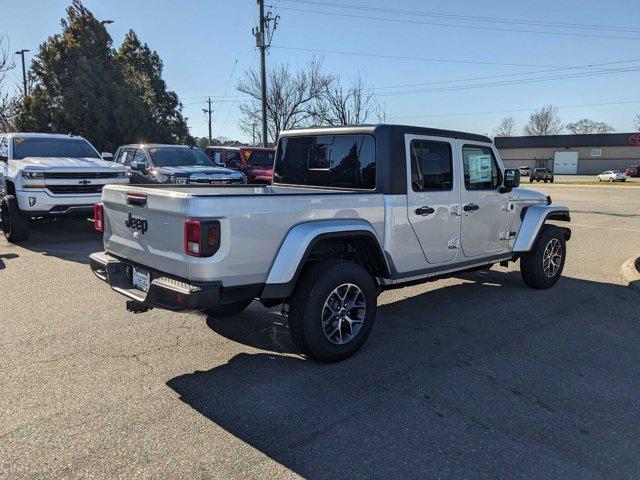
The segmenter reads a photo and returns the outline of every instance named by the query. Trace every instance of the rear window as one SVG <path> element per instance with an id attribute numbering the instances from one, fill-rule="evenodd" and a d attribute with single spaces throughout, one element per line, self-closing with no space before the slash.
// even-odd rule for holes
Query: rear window
<path id="1" fill-rule="evenodd" d="M 247 149 L 249 150 L 244 150 L 244 153 L 247 163 L 252 166 L 273 167 L 275 155 L 275 151 L 253 150 Z"/>
<path id="2" fill-rule="evenodd" d="M 14 137 L 13 142 L 13 159 L 22 159 L 30 157 L 56 157 L 60 158 L 64 157 L 79 158 L 100 158 L 99 154 L 86 140 L 79 138 L 60 138 Z"/>
<path id="3" fill-rule="evenodd" d="M 374 190 L 376 186 L 375 140 L 371 135 L 328 135 L 320 136 L 285 137 L 280 139 L 274 172 L 274 181 L 281 184 Z"/>

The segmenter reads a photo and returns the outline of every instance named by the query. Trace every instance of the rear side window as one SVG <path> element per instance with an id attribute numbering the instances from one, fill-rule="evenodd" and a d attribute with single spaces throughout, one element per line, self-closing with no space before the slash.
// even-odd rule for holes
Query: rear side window
<path id="1" fill-rule="evenodd" d="M 451 190 L 453 185 L 453 173 L 452 151 L 450 143 L 419 140 L 412 140 L 410 144 L 411 162 L 411 171 L 412 187 L 414 191 L 447 190 Z"/>
<path id="2" fill-rule="evenodd" d="M 500 183 L 500 170 L 499 170 L 491 148 L 482 146 L 472 145 L 465 145 L 462 150 L 463 156 L 464 174 L 465 186 L 466 190 L 493 190 L 497 188 Z"/>
<path id="3" fill-rule="evenodd" d="M 375 140 L 371 135 L 328 135 L 322 136 L 285 137 L 280 140 L 279 144 L 274 173 L 276 183 L 294 185 L 347 188 L 372 190 L 376 188 Z"/>

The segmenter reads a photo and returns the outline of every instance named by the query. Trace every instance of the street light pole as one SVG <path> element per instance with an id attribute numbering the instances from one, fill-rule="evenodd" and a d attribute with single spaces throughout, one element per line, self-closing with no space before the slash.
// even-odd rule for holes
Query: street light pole
<path id="1" fill-rule="evenodd" d="M 23 50 L 16 51 L 15 54 L 21 56 L 22 63 L 23 79 L 23 92 L 25 99 L 28 95 L 27 82 L 26 72 L 25 59 L 24 54 L 28 52 L 30 52 L 30 50 L 26 49 L 21 49 Z"/>

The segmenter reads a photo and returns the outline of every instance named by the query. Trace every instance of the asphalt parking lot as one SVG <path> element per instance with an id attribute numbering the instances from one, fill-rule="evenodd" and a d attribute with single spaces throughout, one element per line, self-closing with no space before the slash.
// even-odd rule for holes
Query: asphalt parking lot
<path id="1" fill-rule="evenodd" d="M 124 311 L 124 300 L 94 277 L 87 264 L 87 254 L 100 249 L 101 242 L 88 223 L 65 221 L 39 224 L 29 242 L 17 247 L 0 239 L 0 366 L 2 377 L 0 407 L 0 478 L 313 478 L 437 478 L 623 479 L 640 478 L 640 295 L 625 286 L 619 271 L 624 261 L 640 251 L 640 187 L 534 185 L 573 210 L 572 233 L 564 276 L 552 290 L 536 291 L 526 288 L 519 277 L 518 265 L 383 293 L 375 329 L 361 353 L 340 364 L 322 365 L 298 356 L 288 338 L 286 318 L 255 304 L 239 316 L 224 320 L 207 319 L 203 314 L 174 314 L 159 310 L 135 316 Z"/>

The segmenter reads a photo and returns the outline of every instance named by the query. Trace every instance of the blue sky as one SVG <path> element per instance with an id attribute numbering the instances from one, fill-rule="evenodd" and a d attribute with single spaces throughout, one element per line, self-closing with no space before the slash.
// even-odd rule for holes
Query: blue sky
<path id="1" fill-rule="evenodd" d="M 521 130 L 532 110 L 548 103 L 561 107 L 559 113 L 565 123 L 585 117 L 608 122 L 618 131 L 632 131 L 634 114 L 640 110 L 640 18 L 637 14 L 637 0 L 591 0 L 483 1 L 461 0 L 456 2 L 413 0 L 328 0 L 323 6 L 285 0 L 265 0 L 281 18 L 266 65 L 288 63 L 296 69 L 314 56 L 323 56 L 325 69 L 347 79 L 358 73 L 364 75 L 395 122 L 487 133 L 506 115 L 514 116 Z M 192 134 L 205 137 L 207 130 L 203 109 L 206 95 L 214 97 L 214 136 L 247 139 L 237 128 L 239 114 L 235 85 L 254 59 L 254 42 L 250 27 L 256 24 L 257 6 L 255 0 L 84 0 L 97 18 L 115 20 L 108 28 L 117 46 L 130 27 L 164 59 L 166 82 L 182 99 Z M 27 48 L 35 52 L 48 35 L 58 32 L 68 0 L 0 0 L 3 19 L 0 32 L 9 36 L 13 50 Z M 328 3 L 451 15 L 456 18 L 338 8 Z M 479 87 L 475 85 L 583 73 L 591 76 Z M 507 22 L 501 19 L 580 24 L 590 28 L 571 28 Z M 363 53 L 371 55 L 415 57 L 411 59 L 387 58 L 294 50 L 290 48 Z M 638 59 L 636 62 L 531 74 L 547 69 L 590 65 Z M 626 69 L 638 67 L 638 71 L 590 75 L 598 70 Z M 462 19 L 458 16 L 487 17 L 494 21 Z M 463 79 L 501 76 L 505 77 L 454 82 Z M 21 72 L 17 68 L 12 76 L 19 82 Z M 451 87 L 473 84 L 474 88 L 455 89 Z M 546 31 L 565 35 L 534 33 L 530 31 Z M 430 84 L 413 87 L 399 87 L 414 84 Z M 229 80 L 237 58 L 234 76 Z M 375 18 L 356 18 L 347 14 Z"/>

